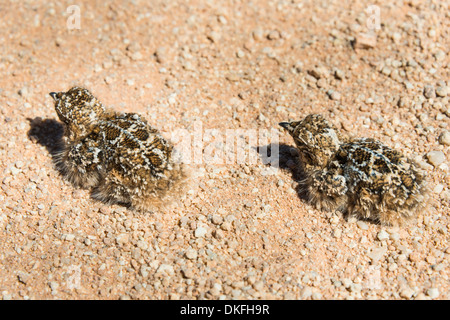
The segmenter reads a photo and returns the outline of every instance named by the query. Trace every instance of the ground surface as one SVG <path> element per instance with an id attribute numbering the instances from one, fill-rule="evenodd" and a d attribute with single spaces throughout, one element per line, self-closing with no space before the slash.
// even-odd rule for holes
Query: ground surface
<path id="1" fill-rule="evenodd" d="M 360 1 L 77 1 L 3 1 L 0 5 L 0 160 L 0 299 L 406 299 L 450 299 L 450 220 L 449 135 L 450 15 L 447 1 L 400 1 L 398 5 Z M 174 129 L 184 129 L 189 133 L 214 129 L 223 137 L 228 129 L 251 129 L 265 134 L 269 142 L 278 135 L 284 151 L 281 168 L 270 167 L 261 161 L 220 165 L 203 162 L 194 166 L 194 184 L 178 206 L 166 212 L 137 213 L 118 206 L 105 206 L 90 199 L 88 190 L 77 190 L 61 179 L 52 158 L 62 133 L 49 92 L 67 90 L 74 85 L 86 86 L 106 105 L 123 111 L 140 113 L 166 137 L 175 140 Z M 293 140 L 278 128 L 278 122 L 302 118 L 311 112 L 323 114 L 348 134 L 376 138 L 416 159 L 429 178 L 432 202 L 410 227 L 390 228 L 364 221 L 347 221 L 339 214 L 320 212 L 307 205 L 295 190 L 296 183 L 291 170 Z M 67 8 L 74 3 L 80 8 L 80 29 L 68 29 L 78 22 Z M 224 145 L 204 138 L 204 147 L 221 151 Z M 379 30 L 372 13 L 365 10 L 371 5 L 379 6 Z M 250 147 L 258 147 L 247 138 Z"/>

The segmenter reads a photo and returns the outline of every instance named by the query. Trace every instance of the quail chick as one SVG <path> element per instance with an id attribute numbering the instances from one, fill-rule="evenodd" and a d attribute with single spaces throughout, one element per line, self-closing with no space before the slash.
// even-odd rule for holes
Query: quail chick
<path id="1" fill-rule="evenodd" d="M 365 138 L 349 139 L 340 134 L 338 129 L 323 117 L 317 114 L 312 114 L 299 121 L 280 123 L 292 136 L 298 148 L 304 168 L 306 178 L 300 182 L 301 189 L 306 193 L 309 201 L 319 209 L 329 211 L 336 210 L 365 219 L 373 220 L 386 225 L 401 225 L 415 217 L 418 210 L 424 207 L 424 202 L 427 189 L 425 179 L 419 172 L 415 163 L 398 152 L 373 139 Z"/>
<path id="2" fill-rule="evenodd" d="M 140 210 L 151 210 L 161 208 L 175 200 L 183 190 L 186 184 L 187 175 L 185 167 L 175 159 L 173 146 L 167 141 L 139 115 L 134 113 L 119 113 L 106 109 L 99 100 L 92 95 L 88 90 L 80 87 L 73 87 L 67 92 L 49 93 L 55 101 L 56 113 L 65 126 L 65 145 L 58 159 L 58 164 L 66 178 L 76 186 L 91 189 L 93 198 L 108 203 L 119 203 Z"/>

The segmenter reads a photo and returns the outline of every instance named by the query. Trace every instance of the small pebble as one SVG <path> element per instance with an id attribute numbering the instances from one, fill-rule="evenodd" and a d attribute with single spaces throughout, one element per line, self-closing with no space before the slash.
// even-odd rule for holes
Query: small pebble
<path id="1" fill-rule="evenodd" d="M 187 258 L 191 260 L 195 260 L 197 257 L 197 251 L 193 249 L 190 249 L 186 250 L 185 254 L 186 258 Z"/>
<path id="2" fill-rule="evenodd" d="M 436 88 L 436 95 L 440 97 L 445 97 L 447 96 L 449 91 L 449 87 L 445 86 L 440 86 Z"/>
<path id="3" fill-rule="evenodd" d="M 426 157 L 427 157 L 429 163 L 436 167 L 438 166 L 445 161 L 445 154 L 441 151 L 432 151 L 428 153 L 427 153 Z"/>
<path id="4" fill-rule="evenodd" d="M 331 100 L 333 100 L 337 101 L 341 100 L 341 94 L 337 91 L 331 90 L 326 93 L 329 95 L 329 96 Z"/>
<path id="5" fill-rule="evenodd" d="M 404 289 L 400 292 L 400 297 L 407 299 L 411 299 L 414 294 L 414 291 L 412 289 L 408 288 Z"/>
<path id="6" fill-rule="evenodd" d="M 197 227 L 197 229 L 195 231 L 194 235 L 196 238 L 200 238 L 205 236 L 207 232 L 206 228 L 202 227 Z"/>
<path id="7" fill-rule="evenodd" d="M 211 219 L 212 223 L 216 225 L 219 225 L 223 223 L 223 217 L 222 217 L 218 215 L 213 215 Z"/>
<path id="8" fill-rule="evenodd" d="M 371 34 L 361 33 L 355 38 L 354 48 L 357 49 L 357 48 L 362 49 L 368 49 L 376 47 L 377 42 L 377 38 L 375 34 Z"/>
<path id="9" fill-rule="evenodd" d="M 18 94 L 23 97 L 25 97 L 25 98 L 29 96 L 30 92 L 29 88 L 28 87 L 24 87 L 20 89 L 19 88 Z"/>
<path id="10" fill-rule="evenodd" d="M 439 292 L 438 288 L 431 288 L 427 290 L 427 294 L 431 299 L 435 299 L 439 297 Z"/>
<path id="11" fill-rule="evenodd" d="M 23 283 L 26 284 L 27 284 L 27 283 L 30 279 L 31 278 L 30 274 L 26 272 L 20 271 L 18 274 L 18 280 Z"/>
<path id="12" fill-rule="evenodd" d="M 271 40 L 276 40 L 280 38 L 280 33 L 276 30 L 272 31 L 267 35 L 267 37 L 270 41 Z"/>
<path id="13" fill-rule="evenodd" d="M 155 52 L 156 61 L 159 63 L 165 63 L 167 60 L 167 48 L 165 47 L 158 47 Z"/>
<path id="14" fill-rule="evenodd" d="M 219 32 L 213 31 L 209 33 L 207 37 L 211 42 L 212 40 L 212 42 L 217 44 L 221 39 L 221 34 Z"/>
<path id="15" fill-rule="evenodd" d="M 262 30 L 260 29 L 255 29 L 257 30 L 253 30 L 252 35 L 254 40 L 259 41 L 260 41 L 264 39 L 264 34 Z"/>
<path id="16" fill-rule="evenodd" d="M 430 85 L 426 85 L 424 88 L 424 96 L 429 99 L 431 98 L 435 98 L 436 96 L 436 94 L 434 86 Z"/>
<path id="17" fill-rule="evenodd" d="M 368 230 L 368 226 L 365 222 L 358 220 L 356 224 L 357 224 L 360 229 L 364 230 Z"/>
<path id="18" fill-rule="evenodd" d="M 437 184 L 433 189 L 433 193 L 438 194 L 439 194 L 443 191 L 444 187 L 444 185 L 442 184 Z"/>
<path id="19" fill-rule="evenodd" d="M 415 252 L 411 252 L 413 253 L 409 254 L 409 260 L 413 262 L 418 262 L 420 260 L 420 256 Z"/>
<path id="20" fill-rule="evenodd" d="M 306 299 L 312 295 L 312 290 L 307 286 L 306 286 L 301 290 L 300 295 L 301 299 Z"/>
<path id="21" fill-rule="evenodd" d="M 317 79 L 323 78 L 328 76 L 328 71 L 325 67 L 321 66 L 315 66 L 314 68 L 308 71 L 308 73 L 312 76 Z"/>
<path id="22" fill-rule="evenodd" d="M 385 230 L 381 230 L 377 235 L 377 239 L 381 241 L 389 239 L 389 235 Z"/>
<path id="23" fill-rule="evenodd" d="M 439 137 L 439 142 L 440 144 L 449 146 L 450 144 L 450 133 L 449 131 L 445 131 L 441 133 Z"/>
<path id="24" fill-rule="evenodd" d="M 142 60 L 143 58 L 142 52 L 141 54 L 138 50 L 137 52 L 132 53 L 130 57 L 131 59 L 135 61 Z"/>
<path id="25" fill-rule="evenodd" d="M 75 240 L 73 239 L 76 237 L 72 234 L 67 234 L 64 236 L 64 240 L 69 241 Z"/>
<path id="26" fill-rule="evenodd" d="M 314 292 L 312 295 L 312 300 L 321 300 L 322 298 L 322 297 L 321 293 L 317 292 Z"/>
<path id="27" fill-rule="evenodd" d="M 371 258 L 373 264 L 379 261 L 384 255 L 387 251 L 387 248 L 383 247 L 373 249 L 368 255 L 370 259 Z"/>

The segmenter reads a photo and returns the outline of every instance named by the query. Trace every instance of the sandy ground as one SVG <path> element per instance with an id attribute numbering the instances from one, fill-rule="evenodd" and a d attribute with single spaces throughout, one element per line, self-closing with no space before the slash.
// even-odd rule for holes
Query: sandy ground
<path id="1" fill-rule="evenodd" d="M 0 5 L 0 125 L 0 299 L 450 299 L 450 211 L 449 144 L 450 14 L 448 2 L 409 0 L 391 6 L 382 1 L 140 1 L 2 1 Z M 230 129 L 254 130 L 273 142 L 277 135 L 284 151 L 280 168 L 264 164 L 259 154 L 256 162 L 220 164 L 204 163 L 193 165 L 194 184 L 178 206 L 165 212 L 136 213 L 119 206 L 106 206 L 91 199 L 88 190 L 79 190 L 64 181 L 54 166 L 53 156 L 62 132 L 49 91 L 67 91 L 73 84 L 87 87 L 106 105 L 122 111 L 140 113 L 167 138 L 176 139 L 175 130 L 215 129 L 222 137 Z M 385 227 L 365 221 L 345 220 L 341 214 L 318 212 L 297 195 L 295 176 L 289 167 L 295 162 L 292 139 L 277 126 L 280 121 L 300 119 L 310 113 L 322 113 L 348 134 L 376 138 L 414 158 L 427 174 L 433 200 L 413 224 L 402 228 Z M 219 140 L 204 139 L 204 151 L 223 147 Z M 246 139 L 249 147 L 265 146 L 262 138 L 256 144 Z M 79 11 L 66 11 L 72 3 L 78 6 Z"/>

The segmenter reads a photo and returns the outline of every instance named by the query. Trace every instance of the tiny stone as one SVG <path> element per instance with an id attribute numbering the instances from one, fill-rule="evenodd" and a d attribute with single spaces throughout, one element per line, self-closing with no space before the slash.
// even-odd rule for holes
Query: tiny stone
<path id="1" fill-rule="evenodd" d="M 186 250 L 185 254 L 186 258 L 187 258 L 191 260 L 195 260 L 197 257 L 197 251 L 193 249 L 190 249 Z"/>
<path id="2" fill-rule="evenodd" d="M 264 282 L 262 281 L 258 281 L 253 284 L 253 288 L 258 291 L 261 291 L 264 287 Z"/>
<path id="3" fill-rule="evenodd" d="M 190 279 L 194 277 L 194 272 L 190 269 L 182 269 L 181 271 L 184 277 L 188 279 Z"/>
<path id="4" fill-rule="evenodd" d="M 344 74 L 340 69 L 336 69 L 334 73 L 335 78 L 339 80 L 340 80 L 344 79 L 345 75 Z"/>
<path id="5" fill-rule="evenodd" d="M 116 238 L 116 242 L 119 244 L 123 244 L 122 245 L 127 243 L 129 238 L 128 234 L 125 233 L 121 233 L 123 234 L 119 234 Z"/>
<path id="6" fill-rule="evenodd" d="M 254 40 L 259 41 L 263 40 L 264 36 L 263 31 L 260 29 L 255 29 L 257 30 L 253 30 L 252 35 Z"/>
<path id="7" fill-rule="evenodd" d="M 389 239 L 389 235 L 385 230 L 381 230 L 377 235 L 377 239 L 381 241 Z"/>
<path id="8" fill-rule="evenodd" d="M 388 270 L 392 272 L 393 271 L 397 269 L 398 267 L 399 266 L 395 263 L 393 263 L 389 265 Z"/>
<path id="9" fill-rule="evenodd" d="M 213 215 L 211 219 L 212 223 L 216 225 L 220 225 L 223 221 L 223 218 L 221 216 L 217 215 Z"/>
<path id="10" fill-rule="evenodd" d="M 219 42 L 221 38 L 221 34 L 215 31 L 213 31 L 209 33 L 207 37 L 210 40 L 214 43 L 218 43 Z"/>
<path id="11" fill-rule="evenodd" d="M 436 60 L 440 61 L 445 59 L 446 55 L 446 53 L 444 51 L 440 50 L 438 50 L 434 55 L 436 59 Z"/>
<path id="12" fill-rule="evenodd" d="M 317 292 L 314 292 L 312 295 L 312 300 L 318 300 L 322 299 L 322 297 L 321 293 Z"/>
<path id="13" fill-rule="evenodd" d="M 232 230 L 231 229 L 231 224 L 229 222 L 225 222 L 221 224 L 221 229 L 225 230 L 226 231 Z"/>
<path id="14" fill-rule="evenodd" d="M 206 235 L 207 231 L 204 227 L 197 227 L 197 229 L 196 229 L 194 234 L 196 238 L 204 237 Z"/>
<path id="15" fill-rule="evenodd" d="M 53 281 L 52 281 L 48 283 L 49 286 L 53 292 L 54 292 L 58 289 L 59 285 L 57 282 Z"/>
<path id="16" fill-rule="evenodd" d="M 445 161 L 445 154 L 441 151 L 432 151 L 426 154 L 429 163 L 436 167 L 438 166 Z"/>
<path id="17" fill-rule="evenodd" d="M 19 160 L 15 162 L 15 166 L 20 169 L 21 168 L 23 167 L 23 162 Z"/>
<path id="18" fill-rule="evenodd" d="M 407 299 L 413 298 L 411 297 L 414 295 L 414 291 L 412 289 L 408 288 L 405 289 L 400 292 L 400 297 Z"/>
<path id="19" fill-rule="evenodd" d="M 75 240 L 73 239 L 76 237 L 72 234 L 67 234 L 64 236 L 64 240 L 69 241 Z"/>
<path id="20" fill-rule="evenodd" d="M 294 64 L 294 68 L 297 73 L 300 73 L 302 71 L 303 67 L 303 63 L 302 61 L 298 61 Z"/>
<path id="21" fill-rule="evenodd" d="M 143 56 L 139 51 L 132 53 L 131 58 L 131 59 L 136 61 L 138 60 L 142 60 Z"/>
<path id="22" fill-rule="evenodd" d="M 439 194 L 443 191 L 444 187 L 444 185 L 442 184 L 438 184 L 434 187 L 433 192 L 433 193 L 438 194 Z"/>
<path id="23" fill-rule="evenodd" d="M 226 79 L 232 82 L 236 82 L 240 80 L 240 78 L 238 74 L 234 73 L 229 73 L 231 74 L 226 75 Z"/>
<path id="24" fill-rule="evenodd" d="M 390 239 L 394 240 L 395 241 L 399 240 L 400 238 L 400 234 L 398 233 L 391 233 L 390 235 Z"/>
<path id="25" fill-rule="evenodd" d="M 28 87 L 24 87 L 22 88 L 18 91 L 18 94 L 23 97 L 25 97 L 29 96 L 29 91 Z"/>
<path id="26" fill-rule="evenodd" d="M 409 260 L 413 262 L 415 262 L 419 261 L 420 257 L 419 256 L 416 252 L 412 252 L 409 256 Z"/>
<path id="27" fill-rule="evenodd" d="M 350 288 L 351 284 L 352 286 L 352 281 L 349 279 L 347 278 L 343 278 L 345 279 L 341 279 L 343 280 L 341 281 L 344 287 L 346 288 Z"/>
<path id="28" fill-rule="evenodd" d="M 280 34 L 277 30 L 273 30 L 275 31 L 271 31 L 268 35 L 267 38 L 270 40 L 276 40 L 280 38 Z"/>
<path id="29" fill-rule="evenodd" d="M 214 230 L 213 233 L 214 238 L 218 239 L 219 240 L 224 238 L 224 234 L 222 230 Z"/>
<path id="30" fill-rule="evenodd" d="M 233 289 L 231 292 L 231 294 L 234 298 L 238 298 L 241 294 L 241 290 L 237 289 Z"/>
<path id="31" fill-rule="evenodd" d="M 369 34 L 361 33 L 356 37 L 354 46 L 355 48 L 368 49 L 376 47 L 377 41 L 376 35 L 372 34 Z"/>
<path id="32" fill-rule="evenodd" d="M 236 56 L 239 58 L 243 58 L 245 56 L 245 52 L 243 51 L 244 50 L 238 49 L 236 53 Z"/>
<path id="33" fill-rule="evenodd" d="M 423 293 L 419 293 L 415 298 L 415 300 L 428 300 L 428 299 Z"/>
<path id="34" fill-rule="evenodd" d="M 159 63 L 165 63 L 167 60 L 167 51 L 166 47 L 158 47 L 155 52 L 156 61 Z"/>
<path id="35" fill-rule="evenodd" d="M 106 84 L 111 84 L 113 82 L 113 78 L 109 76 L 106 76 L 108 77 L 104 77 L 106 78 L 104 79 Z"/>
<path id="36" fill-rule="evenodd" d="M 329 95 L 330 99 L 335 100 L 337 101 L 341 99 L 341 94 L 337 91 L 331 90 L 326 93 Z"/>
<path id="37" fill-rule="evenodd" d="M 328 70 L 324 67 L 320 66 L 316 66 L 316 67 L 308 71 L 309 74 L 315 78 L 318 79 L 329 76 L 328 75 Z"/>
<path id="38" fill-rule="evenodd" d="M 436 88 L 436 95 L 440 97 L 446 97 L 448 95 L 449 89 L 447 86 L 440 86 Z"/>
<path id="39" fill-rule="evenodd" d="M 435 98 L 436 97 L 436 93 L 434 87 L 435 86 L 430 85 L 426 85 L 424 88 L 424 96 L 429 99 L 431 98 Z"/>
<path id="40" fill-rule="evenodd" d="M 438 288 L 431 288 L 427 290 L 427 294 L 431 299 L 435 299 L 439 297 L 439 292 Z"/>
<path id="41" fill-rule="evenodd" d="M 29 280 L 31 276 L 27 272 L 23 272 L 21 270 L 18 274 L 18 280 L 26 285 Z"/>
<path id="42" fill-rule="evenodd" d="M 316 84 L 318 86 L 316 87 L 323 88 L 325 87 L 327 83 L 325 79 L 324 78 L 320 78 L 317 82 Z"/>
<path id="43" fill-rule="evenodd" d="M 307 286 L 305 286 L 302 290 L 301 289 L 300 296 L 302 299 L 306 299 L 312 295 L 312 290 Z"/>
<path id="44" fill-rule="evenodd" d="M 386 252 L 388 250 L 384 247 L 381 247 L 373 249 L 371 253 L 367 255 L 371 258 L 373 264 L 379 261 L 383 256 Z"/>
<path id="45" fill-rule="evenodd" d="M 243 100 L 244 100 L 248 98 L 248 94 L 244 91 L 240 91 L 242 92 L 238 93 L 238 97 Z"/>
<path id="46" fill-rule="evenodd" d="M 382 70 L 381 69 L 381 73 L 387 76 L 389 76 L 390 75 L 392 71 L 391 68 L 387 67 L 389 66 L 384 66 Z"/>
<path id="47" fill-rule="evenodd" d="M 126 48 L 126 50 L 132 52 L 136 52 L 141 49 L 141 48 L 140 44 L 136 42 L 133 42 L 129 44 Z"/>
<path id="48" fill-rule="evenodd" d="M 439 142 L 440 144 L 449 146 L 450 144 L 450 132 L 448 131 L 443 131 L 439 137 Z"/>
<path id="49" fill-rule="evenodd" d="M 358 222 L 356 223 L 360 229 L 364 230 L 368 230 L 368 226 L 365 222 L 358 220 L 360 221 L 356 221 Z"/>
<path id="50" fill-rule="evenodd" d="M 339 238 L 340 238 L 342 234 L 342 233 L 341 229 L 335 229 L 332 234 L 334 236 L 332 237 Z"/>

